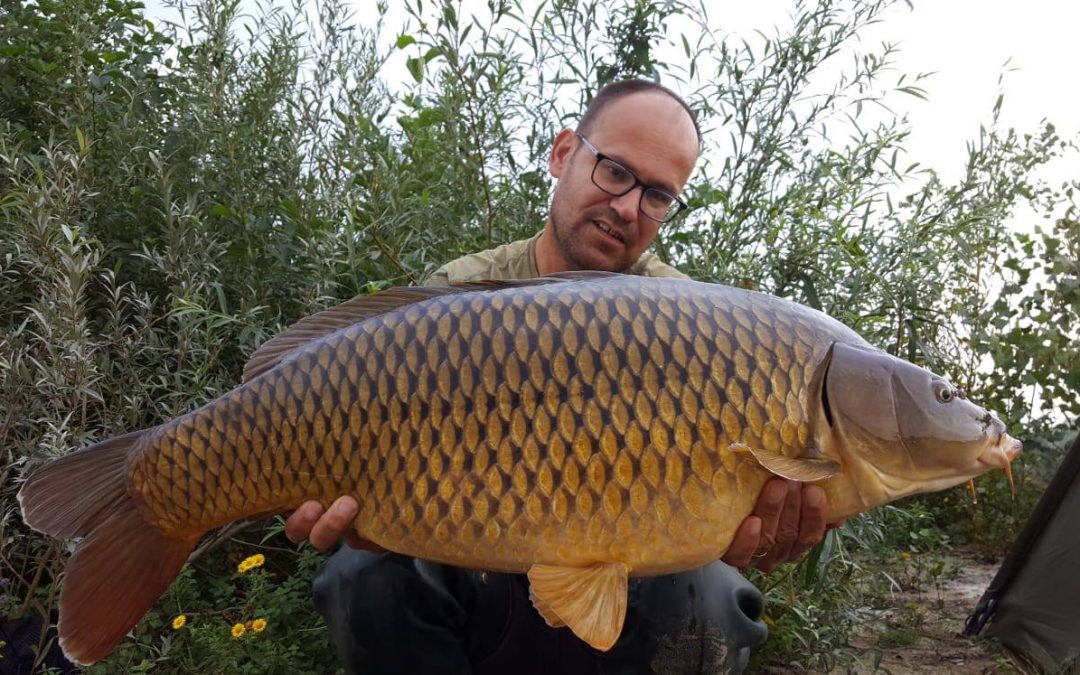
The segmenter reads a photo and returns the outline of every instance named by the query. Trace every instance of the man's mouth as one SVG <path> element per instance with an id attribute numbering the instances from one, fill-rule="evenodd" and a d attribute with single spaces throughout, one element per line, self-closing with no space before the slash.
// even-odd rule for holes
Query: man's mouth
<path id="1" fill-rule="evenodd" d="M 624 236 L 613 228 L 602 222 L 598 221 L 593 221 L 593 224 L 599 229 L 607 235 L 620 243 L 625 243 L 625 239 Z"/>

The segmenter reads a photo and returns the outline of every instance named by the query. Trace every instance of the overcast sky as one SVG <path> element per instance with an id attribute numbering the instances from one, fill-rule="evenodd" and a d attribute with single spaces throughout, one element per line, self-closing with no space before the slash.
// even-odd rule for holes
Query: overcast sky
<path id="1" fill-rule="evenodd" d="M 925 83 L 929 101 L 907 100 L 913 132 L 909 147 L 911 155 L 954 177 L 963 167 L 966 141 L 976 138 L 980 122 L 988 122 L 998 91 L 998 79 L 1009 61 L 1004 83 L 1005 98 L 1002 115 L 1004 125 L 1032 131 L 1046 117 L 1062 131 L 1075 136 L 1080 130 L 1080 77 L 1076 73 L 1075 33 L 1080 24 L 1080 3 L 1058 0 L 1029 0 L 1023 3 L 1000 0 L 916 0 L 913 11 L 895 6 L 885 22 L 867 31 L 863 41 L 888 41 L 900 44 L 899 69 L 903 72 L 934 71 L 935 75 Z M 758 0 L 755 6 L 782 13 L 785 2 Z"/>
<path id="2" fill-rule="evenodd" d="M 1077 73 L 1076 31 L 1080 24 L 1080 3 L 1069 0 L 915 0 L 913 11 L 900 2 L 888 11 L 883 22 L 864 31 L 860 37 L 868 49 L 886 41 L 899 45 L 897 73 L 936 72 L 923 86 L 928 91 L 928 101 L 902 96 L 893 99 L 912 120 L 912 136 L 906 144 L 911 159 L 936 168 L 947 181 L 960 178 L 964 165 L 966 143 L 977 138 L 980 123 L 988 122 L 999 89 L 997 80 L 1009 62 L 1004 84 L 1003 124 L 1025 131 L 1037 129 L 1041 119 L 1050 119 L 1065 136 L 1080 134 L 1080 77 Z M 709 15 L 720 32 L 751 36 L 756 29 L 772 35 L 775 26 L 787 27 L 794 0 L 708 0 Z M 1080 178 L 1080 157 L 1058 164 L 1050 174 L 1054 181 Z M 388 0 L 391 8 L 385 25 L 393 31 L 401 30 L 404 14 L 399 0 Z M 357 8 L 356 21 L 375 20 L 374 0 L 348 0 Z M 162 0 L 146 0 L 151 19 L 162 17 Z M 480 7 L 486 6 L 486 0 L 465 0 Z M 402 70 L 400 81 L 409 82 L 408 75 Z M 243 0 L 253 6 L 256 0 Z"/>

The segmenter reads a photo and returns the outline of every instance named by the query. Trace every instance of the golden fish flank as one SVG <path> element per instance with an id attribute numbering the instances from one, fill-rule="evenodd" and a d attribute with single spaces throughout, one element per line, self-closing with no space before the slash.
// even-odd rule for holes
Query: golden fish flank
<path id="1" fill-rule="evenodd" d="M 305 500 L 355 495 L 362 506 L 356 524 L 362 536 L 389 550 L 466 567 L 528 573 L 538 609 L 552 625 L 567 625 L 590 644 L 607 650 L 621 632 L 627 575 L 650 575 L 692 568 L 720 557 L 770 475 L 822 483 L 835 519 L 914 492 L 947 487 L 996 466 L 1007 466 L 1019 447 L 989 413 L 961 398 L 941 395 L 952 386 L 930 373 L 874 350 L 850 330 L 818 312 L 762 294 L 690 281 L 584 274 L 577 277 L 435 289 L 398 289 L 360 298 L 303 320 L 252 355 L 242 386 L 181 418 L 71 454 L 30 477 L 20 494 L 26 522 L 57 537 L 84 536 L 69 568 L 61 599 L 61 643 L 70 655 L 83 663 L 104 657 L 166 588 L 203 532 L 236 519 L 291 509 Z M 582 604 L 568 588 L 611 601 Z M 132 551 L 119 566 L 112 557 L 120 542 Z"/>

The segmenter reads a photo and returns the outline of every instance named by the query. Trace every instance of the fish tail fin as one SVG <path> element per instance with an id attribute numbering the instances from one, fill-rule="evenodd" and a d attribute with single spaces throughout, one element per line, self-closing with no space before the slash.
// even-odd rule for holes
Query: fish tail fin
<path id="1" fill-rule="evenodd" d="M 80 664 L 94 663 L 109 654 L 166 590 L 187 559 L 198 540 L 198 535 L 172 536 L 146 521 L 126 487 L 126 461 L 144 432 L 135 432 L 65 455 L 33 473 L 21 487 L 18 497 L 25 522 L 36 530 L 58 538 L 82 537 L 67 564 L 60 596 L 59 642 L 67 657 Z"/>

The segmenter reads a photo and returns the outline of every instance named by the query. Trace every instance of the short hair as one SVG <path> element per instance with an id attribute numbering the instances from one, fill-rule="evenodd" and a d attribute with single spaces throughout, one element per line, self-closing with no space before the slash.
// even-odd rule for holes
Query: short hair
<path id="1" fill-rule="evenodd" d="M 702 134 L 695 113 L 681 97 L 668 88 L 654 81 L 634 78 L 610 83 L 601 88 L 590 101 L 578 124 L 578 131 L 583 134 L 587 134 L 595 123 L 600 114 L 608 105 L 621 98 L 634 94 L 644 92 L 656 92 L 666 95 L 680 104 L 689 116 L 693 124 L 699 147 L 702 142 Z"/>

